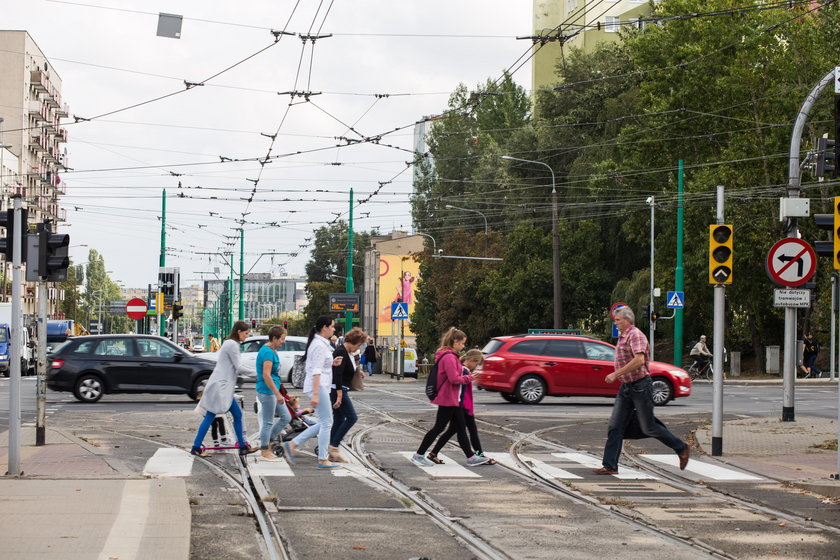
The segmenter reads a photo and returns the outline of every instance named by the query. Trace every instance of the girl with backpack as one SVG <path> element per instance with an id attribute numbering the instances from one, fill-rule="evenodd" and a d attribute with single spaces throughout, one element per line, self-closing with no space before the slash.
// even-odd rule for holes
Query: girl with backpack
<path id="1" fill-rule="evenodd" d="M 459 444 L 467 459 L 467 466 L 477 466 L 488 462 L 489 458 L 475 455 L 470 446 L 462 404 L 466 386 L 472 383 L 472 376 L 462 376 L 462 366 L 457 355 L 465 347 L 467 336 L 461 331 L 452 327 L 442 336 L 440 347 L 435 354 L 436 378 L 437 392 L 431 402 L 438 406 L 435 424 L 424 437 L 416 453 L 412 456 L 411 461 L 419 466 L 430 467 L 436 464 L 424 456 L 426 451 L 451 422 L 455 430 Z"/>

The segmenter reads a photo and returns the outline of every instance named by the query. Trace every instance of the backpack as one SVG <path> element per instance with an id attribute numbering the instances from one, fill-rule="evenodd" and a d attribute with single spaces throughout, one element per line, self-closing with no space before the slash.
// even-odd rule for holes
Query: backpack
<path id="1" fill-rule="evenodd" d="M 434 400 L 438 394 L 440 389 L 441 384 L 438 383 L 437 375 L 438 371 L 438 361 L 436 360 L 431 370 L 427 379 L 425 390 L 426 395 L 430 400 Z"/>

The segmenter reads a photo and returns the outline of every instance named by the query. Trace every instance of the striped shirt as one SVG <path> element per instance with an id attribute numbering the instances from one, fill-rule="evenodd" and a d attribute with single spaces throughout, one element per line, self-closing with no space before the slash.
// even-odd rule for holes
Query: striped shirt
<path id="1" fill-rule="evenodd" d="M 633 325 L 624 332 L 620 334 L 617 342 L 614 363 L 615 370 L 618 370 L 628 364 L 634 358 L 636 354 L 644 354 L 644 362 L 642 366 L 632 371 L 626 372 L 618 377 L 621 383 L 627 384 L 641 379 L 650 375 L 648 364 L 650 360 L 649 355 L 649 346 L 647 338 L 642 331 Z"/>

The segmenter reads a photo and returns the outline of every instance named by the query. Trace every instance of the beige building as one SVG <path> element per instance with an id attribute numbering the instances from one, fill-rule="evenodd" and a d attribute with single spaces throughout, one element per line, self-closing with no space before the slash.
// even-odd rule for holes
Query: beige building
<path id="1" fill-rule="evenodd" d="M 551 40 L 538 50 L 532 60 L 532 91 L 557 85 L 555 70 L 557 64 L 572 46 L 587 52 L 593 50 L 596 44 L 605 41 L 614 41 L 618 39 L 620 29 L 650 15 L 650 6 L 647 0 L 602 0 L 598 3 L 587 0 L 534 0 L 533 6 L 534 28 L 534 36 L 556 37 L 559 25 L 563 40 Z M 538 42 L 534 48 L 540 47 Z"/>
<path id="2" fill-rule="evenodd" d="M 68 116 L 68 108 L 61 98 L 61 79 L 27 31 L 8 30 L 0 32 L 0 144 L 9 146 L 3 156 L 3 167 L 7 168 L 6 157 L 8 152 L 15 155 L 17 168 L 2 172 L 0 179 L 0 194 L 3 208 L 9 208 L 11 194 L 20 194 L 29 210 L 29 224 L 49 219 L 59 222 L 66 220 L 66 211 L 60 207 L 59 198 L 66 191 L 58 173 L 66 169 L 67 161 L 66 151 L 67 133 L 60 125 L 60 119 Z M 24 288 L 24 314 L 31 315 L 35 312 L 34 286 Z M 9 266 L 4 262 L 4 276 L 9 274 Z M 51 296 L 50 309 L 54 309 L 56 300 Z M 4 294 L 3 300 L 8 300 L 9 294 Z"/>

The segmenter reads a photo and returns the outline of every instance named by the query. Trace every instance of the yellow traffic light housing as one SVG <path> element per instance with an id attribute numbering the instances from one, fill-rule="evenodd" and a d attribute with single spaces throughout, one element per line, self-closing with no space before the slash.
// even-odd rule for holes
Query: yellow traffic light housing
<path id="1" fill-rule="evenodd" d="M 709 283 L 716 285 L 732 283 L 733 263 L 733 225 L 714 224 L 709 226 Z M 835 236 L 837 236 L 837 229 L 835 226 Z M 837 222 L 837 215 L 835 215 L 835 222 Z M 837 211 L 836 204 L 835 211 Z"/>

